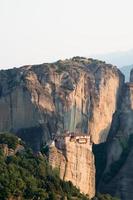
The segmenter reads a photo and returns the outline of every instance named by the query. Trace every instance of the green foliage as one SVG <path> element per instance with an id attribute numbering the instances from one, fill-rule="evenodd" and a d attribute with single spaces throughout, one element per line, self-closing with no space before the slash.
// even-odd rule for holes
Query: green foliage
<path id="1" fill-rule="evenodd" d="M 79 200 L 85 200 L 89 199 L 84 195 L 79 193 L 81 192 L 77 189 L 77 188 L 73 186 L 71 182 L 66 182 L 62 181 L 59 177 L 59 170 L 57 169 L 52 170 L 52 169 L 49 165 L 45 157 L 41 156 L 36 156 L 32 153 L 31 149 L 27 149 L 26 151 L 22 153 L 17 153 L 15 156 L 5 157 L 1 152 L 0 157 L 0 199 L 5 200 L 10 197 L 22 197 L 22 199 L 29 200 L 33 199 L 40 200 L 51 200 L 62 199 L 66 197 L 70 200 L 74 199 Z M 1 141 L 5 142 L 5 138 L 6 138 L 6 142 L 11 145 L 11 140 L 10 141 L 6 134 L 6 136 L 1 137 Z M 14 144 L 14 148 L 17 143 L 17 140 L 13 140 Z"/>
<path id="2" fill-rule="evenodd" d="M 24 200 L 57 200 L 55 199 L 62 200 L 76 200 L 90 200 L 86 195 L 80 193 L 79 189 L 76 188 L 70 181 L 66 182 L 59 178 L 59 171 L 58 167 L 53 170 L 47 161 L 46 157 L 34 155 L 31 149 L 27 149 L 22 153 L 18 153 L 13 156 L 4 157 L 4 156 L 1 150 L 0 155 L 0 199 L 6 200 L 10 197 L 20 197 Z M 7 134 L 1 134 L 0 141 L 9 145 L 13 149 L 18 143 L 18 138 L 15 136 Z M 98 196 L 99 200 L 118 200 L 109 196 Z"/>
<path id="3" fill-rule="evenodd" d="M 56 71 L 59 75 L 60 74 L 63 72 L 68 70 L 69 69 L 69 65 L 65 65 L 59 62 L 58 61 L 56 67 Z"/>
<path id="4" fill-rule="evenodd" d="M 115 197 L 111 197 L 111 195 L 107 194 L 98 194 L 97 196 L 98 200 L 121 200 Z"/>
<path id="5" fill-rule="evenodd" d="M 18 144 L 19 144 L 18 136 L 17 138 L 15 135 L 8 133 L 0 133 L 0 144 L 7 144 L 9 148 L 15 149 L 17 145 Z"/>

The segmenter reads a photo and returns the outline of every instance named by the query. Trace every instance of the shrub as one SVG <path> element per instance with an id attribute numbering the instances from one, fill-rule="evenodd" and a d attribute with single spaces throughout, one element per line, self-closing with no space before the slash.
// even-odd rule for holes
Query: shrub
<path id="1" fill-rule="evenodd" d="M 8 133 L 0 133 L 0 144 L 7 144 L 9 148 L 15 149 L 17 145 L 18 144 L 19 144 L 18 136 L 17 138 L 15 135 Z"/>

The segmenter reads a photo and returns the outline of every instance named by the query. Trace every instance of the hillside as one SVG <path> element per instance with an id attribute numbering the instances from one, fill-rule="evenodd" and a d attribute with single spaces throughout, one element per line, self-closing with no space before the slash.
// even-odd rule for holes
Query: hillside
<path id="1" fill-rule="evenodd" d="M 5 200 L 13 198 L 13 199 L 17 198 L 31 200 L 31 199 L 46 200 L 59 200 L 68 199 L 75 200 L 73 199 L 82 200 L 87 200 L 88 198 L 84 195 L 80 194 L 80 191 L 73 186 L 71 182 L 65 182 L 60 179 L 58 173 L 58 168 L 53 170 L 51 168 L 47 161 L 46 156 L 41 154 L 35 155 L 32 150 L 25 147 L 25 150 L 17 152 L 13 155 L 7 155 L 9 156 L 4 155 L 4 149 L 1 145 L 0 152 L 0 199 Z M 10 134 L 0 134 L 0 144 L 4 144 L 11 148 L 12 146 L 15 150 L 19 143 L 17 137 Z"/>
<path id="2" fill-rule="evenodd" d="M 80 193 L 79 189 L 73 186 L 70 181 L 66 182 L 61 180 L 59 177 L 59 168 L 52 169 L 48 162 L 46 155 L 41 153 L 35 155 L 31 149 L 27 148 L 22 141 L 20 142 L 19 138 L 11 134 L 7 133 L 0 133 L 0 145 L 7 145 L 7 148 L 12 148 L 15 150 L 20 143 L 24 145 L 24 149 L 15 153 L 11 155 L 4 155 L 4 146 L 0 146 L 0 199 L 3 200 L 89 200 L 88 197 Z M 109 195 L 103 195 L 99 194 L 97 200 L 118 200 L 113 198 Z"/>

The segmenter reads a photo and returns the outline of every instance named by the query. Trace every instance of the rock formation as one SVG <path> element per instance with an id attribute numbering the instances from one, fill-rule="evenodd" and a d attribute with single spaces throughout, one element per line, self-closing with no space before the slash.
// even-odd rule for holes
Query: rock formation
<path id="1" fill-rule="evenodd" d="M 131 71 L 130 82 L 131 83 L 126 83 L 123 89 L 121 101 L 119 109 L 118 108 L 116 112 L 114 115 L 111 128 L 109 134 L 107 141 L 107 161 L 105 170 L 103 174 L 102 180 L 100 181 L 99 188 L 100 191 L 105 193 L 109 193 L 116 196 L 120 197 L 121 200 L 132 200 L 133 198 L 132 183 L 133 185 L 133 170 L 132 172 L 133 164 L 133 111 L 133 71 Z"/>
<path id="2" fill-rule="evenodd" d="M 114 113 L 119 107 L 119 103 L 124 82 L 124 78 L 120 71 L 114 66 L 105 63 L 105 62 L 79 57 L 73 57 L 75 58 L 54 62 L 56 63 L 29 66 L 25 66 L 20 68 L 0 71 L 0 132 L 9 131 L 13 132 L 28 143 L 33 149 L 36 152 L 40 151 L 40 148 L 50 143 L 53 138 L 57 135 L 61 135 L 66 131 L 80 133 L 90 136 L 91 143 L 100 144 L 98 143 L 105 142 L 112 122 L 112 117 Z M 70 180 L 85 193 L 94 196 L 95 190 L 94 177 L 95 171 L 93 155 L 91 149 L 91 144 L 86 145 L 67 142 L 63 148 L 52 147 L 50 153 L 51 158 L 57 157 L 51 162 L 52 166 L 59 166 L 61 179 Z"/>
<path id="3" fill-rule="evenodd" d="M 54 135 L 63 133 L 64 130 L 75 131 L 79 131 L 86 134 L 90 134 L 93 142 L 98 143 L 106 140 L 107 135 L 110 128 L 113 113 L 115 112 L 123 83 L 123 76 L 117 68 L 111 65 L 108 65 L 101 61 L 90 59 L 76 57 L 71 59 L 57 62 L 56 63 L 31 66 L 25 66 L 20 68 L 0 71 L 0 131 L 11 131 L 16 133 L 26 141 L 31 144 L 34 150 L 38 151 L 41 145 L 50 140 Z"/>
<path id="4" fill-rule="evenodd" d="M 90 142 L 90 136 L 80 135 L 72 136 L 69 135 L 65 136 L 59 136 L 56 139 L 55 146 L 53 143 L 50 147 L 49 157 L 49 161 L 52 167 L 55 168 L 59 169 L 60 175 L 60 176 L 63 180 L 70 181 L 78 188 L 79 188 L 82 193 L 87 194 L 90 198 L 94 197 L 95 193 L 95 172 L 94 157 L 92 153 L 92 145 Z"/>

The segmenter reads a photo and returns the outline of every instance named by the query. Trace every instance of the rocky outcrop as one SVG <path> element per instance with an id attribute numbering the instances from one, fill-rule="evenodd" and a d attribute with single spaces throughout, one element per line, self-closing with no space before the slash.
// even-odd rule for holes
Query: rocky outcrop
<path id="1" fill-rule="evenodd" d="M 133 115 L 133 72 L 132 70 L 130 79 L 131 83 L 126 83 L 124 87 L 123 86 L 122 99 L 119 109 L 116 112 L 113 118 L 113 120 L 110 132 L 107 141 L 107 161 L 105 171 L 104 171 L 102 179 L 99 185 L 99 188 L 100 192 L 109 193 L 116 196 L 120 197 L 121 200 L 132 200 L 133 198 L 133 193 L 131 185 L 132 185 L 133 181 L 133 173 L 132 169 L 133 165 Z"/>
<path id="2" fill-rule="evenodd" d="M 66 130 L 70 132 L 81 133 L 87 137 L 91 137 L 89 143 L 83 144 L 77 142 L 70 142 L 65 140 L 61 146 L 60 145 L 50 147 L 49 159 L 52 166 L 59 168 L 61 178 L 65 180 L 71 180 L 82 192 L 87 194 L 91 197 L 94 196 L 95 190 L 95 170 L 93 154 L 91 147 L 92 143 L 98 144 L 105 141 L 108 135 L 112 121 L 112 117 L 115 111 L 119 109 L 120 99 L 122 90 L 124 83 L 124 78 L 120 71 L 116 67 L 101 61 L 79 57 L 74 57 L 74 58 L 49 64 L 47 63 L 41 65 L 25 66 L 20 68 L 0 71 L 0 132 L 6 131 L 10 131 L 16 134 L 30 145 L 35 152 L 39 152 L 41 147 L 50 144 L 51 140 L 57 136 L 62 135 Z M 115 135 L 113 131 L 111 135 Z M 122 152 L 121 148 L 118 152 Z M 118 115 L 116 112 L 116 119 Z"/>
<path id="3" fill-rule="evenodd" d="M 123 76 L 117 68 L 113 66 L 97 60 L 76 57 L 71 59 L 57 62 L 56 63 L 22 67 L 4 71 L 5 70 L 0 71 L 0 131 L 12 131 L 29 143 L 35 151 L 39 151 L 41 145 L 44 144 L 57 134 L 62 134 L 65 130 L 74 131 L 78 131 L 86 134 L 90 134 L 93 142 L 98 143 L 106 140 L 112 119 L 112 116 L 116 109 L 123 82 Z"/>
<path id="4" fill-rule="evenodd" d="M 0 144 L 0 148 L 2 151 L 5 157 L 8 156 L 13 156 L 17 153 L 19 152 L 23 152 L 25 149 L 23 145 L 18 144 L 15 149 L 11 148 L 8 148 L 10 147 L 6 144 Z"/>
<path id="5" fill-rule="evenodd" d="M 62 136 L 63 137 L 59 137 L 56 139 L 55 146 L 53 143 L 50 147 L 49 157 L 49 161 L 52 167 L 55 168 L 59 169 L 60 176 L 63 180 L 67 181 L 71 181 L 77 188 L 79 188 L 82 193 L 87 194 L 88 194 L 90 198 L 95 196 L 95 172 L 94 157 L 92 153 L 92 145 L 90 142 L 90 137 L 88 136 L 77 136 L 73 137 L 69 136 L 64 137 Z"/>

